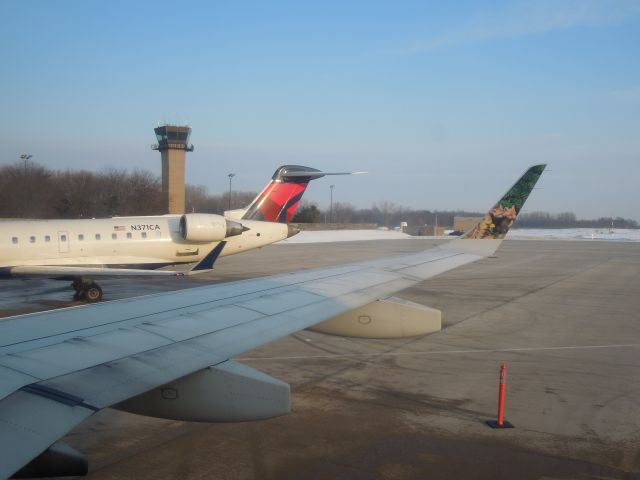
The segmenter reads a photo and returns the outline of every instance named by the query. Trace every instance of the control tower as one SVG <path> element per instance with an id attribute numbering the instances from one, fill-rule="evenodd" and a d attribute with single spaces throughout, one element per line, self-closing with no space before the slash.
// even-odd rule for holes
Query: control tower
<path id="1" fill-rule="evenodd" d="M 158 143 L 153 145 L 152 149 L 160 151 L 161 155 L 162 169 L 162 187 L 165 203 L 166 213 L 173 214 L 181 214 L 185 213 L 185 153 L 193 151 L 194 147 L 189 143 L 189 139 L 191 132 L 191 126 L 162 125 L 154 129 Z"/>

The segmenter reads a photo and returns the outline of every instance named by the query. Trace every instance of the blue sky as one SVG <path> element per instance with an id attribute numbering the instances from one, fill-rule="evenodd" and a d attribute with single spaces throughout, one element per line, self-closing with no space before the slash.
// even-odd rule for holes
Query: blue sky
<path id="1" fill-rule="evenodd" d="M 228 172 L 235 172 L 234 188 L 258 191 L 279 164 L 298 163 L 328 170 L 369 170 L 366 177 L 323 179 L 313 184 L 306 197 L 324 206 L 329 200 L 329 184 L 335 184 L 334 199 L 365 207 L 382 200 L 416 208 L 485 210 L 530 163 L 546 162 L 551 165 L 526 210 L 573 211 L 583 217 L 618 215 L 640 220 L 640 1 L 574 0 L 503 2 L 350 1 L 292 2 L 35 1 L 6 2 L 0 20 L 0 100 L 0 163 L 14 162 L 22 152 L 53 168 L 139 167 L 160 173 L 159 154 L 149 149 L 157 123 L 189 123 L 195 150 L 187 159 L 187 182 L 208 186 L 213 193 L 226 189 Z"/>

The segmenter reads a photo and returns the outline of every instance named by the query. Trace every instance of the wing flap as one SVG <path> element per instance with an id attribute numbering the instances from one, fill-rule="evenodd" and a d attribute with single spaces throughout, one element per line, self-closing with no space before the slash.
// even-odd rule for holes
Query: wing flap
<path id="1" fill-rule="evenodd" d="M 20 390 L 0 401 L 0 450 L 1 454 L 0 471 L 0 478 L 7 478 L 14 473 L 82 421 L 94 413 L 94 410 L 81 405 L 71 405 Z"/>
<path id="2" fill-rule="evenodd" d="M 0 399 L 4 398 L 24 386 L 41 380 L 42 379 L 34 377 L 13 369 L 0 366 Z"/>
<path id="3" fill-rule="evenodd" d="M 38 378 L 52 378 L 74 371 L 110 361 L 117 358 L 122 358 L 139 352 L 161 347 L 172 342 L 167 338 L 135 328 L 119 329 L 90 336 L 76 337 L 59 343 L 14 354 L 0 356 L 0 365 Z"/>
<path id="4" fill-rule="evenodd" d="M 456 253 L 457 254 L 444 257 L 436 261 L 431 261 L 420 263 L 416 265 L 404 267 L 397 270 L 399 272 L 419 278 L 429 278 L 478 260 L 484 257 L 480 255 Z"/>
<path id="5" fill-rule="evenodd" d="M 165 320 L 151 321 L 144 322 L 139 328 L 158 334 L 176 341 L 181 341 L 211 332 L 214 323 L 217 329 L 227 328 L 237 324 L 261 318 L 263 314 L 253 310 L 249 310 L 236 305 L 224 305 L 213 310 L 209 309 L 181 315 L 175 316 Z"/>

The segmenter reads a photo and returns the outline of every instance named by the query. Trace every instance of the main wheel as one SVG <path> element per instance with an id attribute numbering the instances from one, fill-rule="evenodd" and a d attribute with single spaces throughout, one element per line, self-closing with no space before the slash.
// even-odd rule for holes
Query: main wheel
<path id="1" fill-rule="evenodd" d="M 90 283 L 84 291 L 84 297 L 88 303 L 92 303 L 101 301 L 103 296 L 102 290 L 100 286 L 95 283 Z"/>

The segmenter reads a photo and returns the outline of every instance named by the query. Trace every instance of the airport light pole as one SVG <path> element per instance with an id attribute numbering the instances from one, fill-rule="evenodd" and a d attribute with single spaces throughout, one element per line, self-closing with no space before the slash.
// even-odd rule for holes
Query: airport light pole
<path id="1" fill-rule="evenodd" d="M 231 204 L 232 184 L 232 179 L 235 175 L 234 173 L 230 173 L 228 174 L 229 182 L 229 191 L 228 206 L 228 210 L 231 210 Z"/>
<path id="2" fill-rule="evenodd" d="M 332 223 L 332 219 L 333 203 L 333 192 L 335 185 L 330 185 L 330 206 L 329 223 Z"/>
<path id="3" fill-rule="evenodd" d="M 24 218 L 29 210 L 28 206 L 29 200 L 29 193 L 27 187 L 28 182 L 27 181 L 27 172 L 28 162 L 31 157 L 32 159 L 32 154 L 21 154 L 19 159 L 23 160 L 23 186 L 22 190 L 23 194 L 22 211 L 22 217 Z"/>

